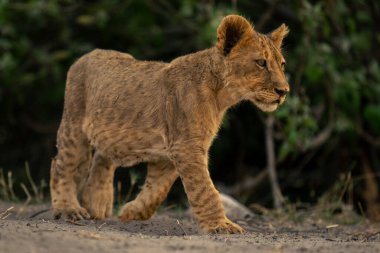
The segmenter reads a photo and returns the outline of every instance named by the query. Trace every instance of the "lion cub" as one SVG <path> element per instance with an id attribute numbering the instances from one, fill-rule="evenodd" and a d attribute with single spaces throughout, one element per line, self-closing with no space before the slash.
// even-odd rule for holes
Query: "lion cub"
<path id="1" fill-rule="evenodd" d="M 281 53 L 281 43 L 288 30 L 286 26 L 282 25 L 270 34 L 265 35 L 258 33 L 246 19 L 237 15 L 231 15 L 224 18 L 218 28 L 216 46 L 211 48 L 175 59 L 169 63 L 144 61 L 135 60 L 131 55 L 107 50 L 95 50 L 81 57 L 68 71 L 63 117 L 58 132 L 57 141 L 58 155 L 52 160 L 50 188 L 55 217 L 63 216 L 69 219 L 96 218 L 101 219 L 111 215 L 113 200 L 113 177 L 116 166 L 126 167 L 143 162 L 148 164 L 147 178 L 143 187 L 136 199 L 126 204 L 122 209 L 119 216 L 122 221 L 149 219 L 166 197 L 173 183 L 179 175 L 183 183 L 190 205 L 203 231 L 217 233 L 240 233 L 244 231 L 240 226 L 230 221 L 226 216 L 218 193 L 213 184 L 208 171 L 208 151 L 227 109 L 242 100 L 250 100 L 263 111 L 272 111 L 282 104 L 289 89 L 284 72 L 285 61 Z"/>

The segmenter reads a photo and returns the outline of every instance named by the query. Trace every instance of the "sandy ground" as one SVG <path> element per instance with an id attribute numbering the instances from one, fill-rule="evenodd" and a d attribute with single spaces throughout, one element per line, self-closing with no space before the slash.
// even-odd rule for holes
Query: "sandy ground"
<path id="1" fill-rule="evenodd" d="M 49 208 L 48 204 L 42 205 L 33 205 L 25 207 L 19 204 L 0 202 L 0 253 L 26 252 L 35 253 L 53 252 L 57 253 L 86 252 L 96 253 L 101 252 L 152 252 L 156 253 L 169 252 L 291 252 L 342 252 L 346 253 L 357 252 L 369 253 L 374 252 L 380 252 L 380 225 L 364 221 L 359 224 L 348 226 L 315 222 L 304 222 L 297 224 L 277 218 L 261 216 L 238 221 L 248 232 L 241 235 L 203 235 L 199 233 L 195 222 L 185 215 L 167 211 L 161 212 L 148 221 L 140 222 L 121 223 L 115 218 L 99 221 L 82 221 L 75 224 L 60 220 L 53 220 L 50 211 L 35 215 L 41 210 Z M 12 206 L 11 210 L 5 211 Z"/>

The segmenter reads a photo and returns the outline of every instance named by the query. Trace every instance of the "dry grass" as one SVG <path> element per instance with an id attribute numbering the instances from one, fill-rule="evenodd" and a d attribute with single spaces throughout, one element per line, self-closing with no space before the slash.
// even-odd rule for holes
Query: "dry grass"
<path id="1" fill-rule="evenodd" d="M 31 175 L 29 165 L 26 161 L 25 166 L 25 174 L 28 182 L 15 183 L 13 176 L 12 171 L 8 171 L 6 174 L 2 168 L 0 168 L 0 198 L 9 201 L 18 201 L 23 198 L 19 198 L 15 193 L 14 189 L 15 185 L 19 185 L 25 194 L 26 198 L 26 203 L 34 202 L 39 203 L 43 202 L 45 200 L 44 191 L 47 186 L 46 180 L 42 179 L 38 185 L 37 185 Z"/>
<path id="2" fill-rule="evenodd" d="M 273 217 L 281 224 L 289 223 L 300 224 L 307 222 L 323 225 L 327 228 L 333 228 L 340 225 L 354 225 L 364 221 L 366 217 L 363 211 L 359 214 L 354 210 L 353 189 L 354 191 L 354 180 L 350 173 L 341 176 L 332 187 L 325 192 L 319 199 L 316 205 L 312 206 L 310 204 L 300 203 L 291 203 L 286 198 L 281 209 L 272 210 L 256 204 L 250 206 L 256 213 L 260 213 L 266 216 Z"/>

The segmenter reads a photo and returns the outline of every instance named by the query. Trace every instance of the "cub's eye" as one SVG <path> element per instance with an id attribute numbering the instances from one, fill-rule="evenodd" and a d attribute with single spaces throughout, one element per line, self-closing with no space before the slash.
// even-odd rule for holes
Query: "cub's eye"
<path id="1" fill-rule="evenodd" d="M 256 60 L 256 63 L 261 67 L 266 67 L 266 60 L 262 59 L 258 59 L 260 60 Z"/>
<path id="2" fill-rule="evenodd" d="M 284 61 L 281 65 L 282 72 L 283 70 L 285 73 L 285 67 L 286 65 Z"/>

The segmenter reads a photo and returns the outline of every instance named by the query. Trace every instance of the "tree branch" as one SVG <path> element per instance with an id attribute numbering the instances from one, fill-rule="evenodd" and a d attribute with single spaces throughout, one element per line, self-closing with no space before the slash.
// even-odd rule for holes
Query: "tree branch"
<path id="1" fill-rule="evenodd" d="M 274 143 L 273 134 L 274 116 L 270 114 L 265 121 L 265 137 L 266 143 L 267 163 L 267 167 L 271 185 L 273 198 L 273 203 L 275 208 L 277 209 L 281 209 L 284 201 L 284 198 L 281 192 L 281 190 L 278 181 L 276 169 L 276 163 Z"/>
<path id="2" fill-rule="evenodd" d="M 268 170 L 264 169 L 254 177 L 248 177 L 240 181 L 236 184 L 232 186 L 218 185 L 218 189 L 219 189 L 224 193 L 235 197 L 243 195 L 245 195 L 245 193 L 252 193 L 257 186 L 262 183 L 264 179 L 268 176 Z"/>

